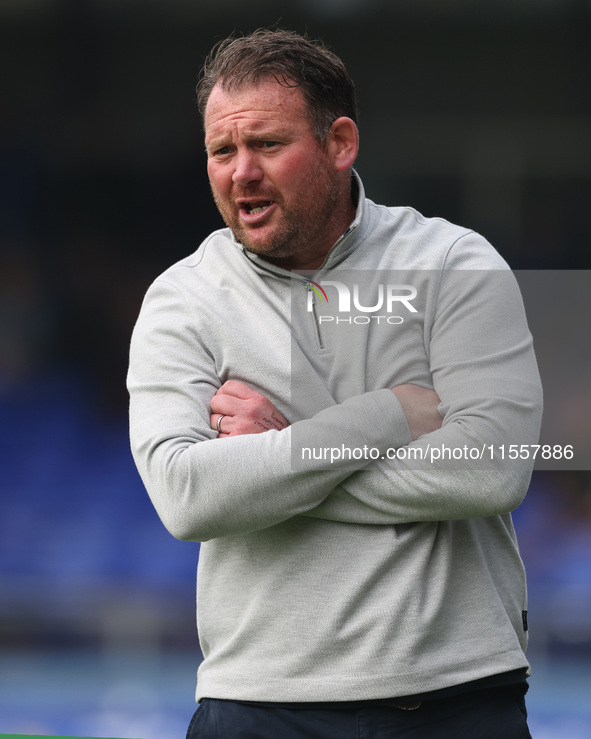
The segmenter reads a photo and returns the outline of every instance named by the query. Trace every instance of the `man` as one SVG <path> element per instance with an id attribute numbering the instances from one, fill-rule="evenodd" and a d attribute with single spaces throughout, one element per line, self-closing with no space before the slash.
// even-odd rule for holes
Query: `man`
<path id="1" fill-rule="evenodd" d="M 204 659 L 198 674 L 196 711 L 187 737 L 433 737 L 528 738 L 523 696 L 527 688 L 525 578 L 509 513 L 524 497 L 531 472 L 529 461 L 509 465 L 502 444 L 536 442 L 542 410 L 539 378 L 519 293 L 504 261 L 481 236 L 438 219 L 426 219 L 411 208 L 384 208 L 367 199 L 353 166 L 358 148 L 354 87 L 341 61 L 321 45 L 287 31 L 263 31 L 219 43 L 207 60 L 198 89 L 213 197 L 228 227 L 212 233 L 193 255 L 171 267 L 149 288 L 132 339 L 129 379 L 132 450 L 145 485 L 165 526 L 179 539 L 201 541 L 197 587 L 198 627 Z"/>

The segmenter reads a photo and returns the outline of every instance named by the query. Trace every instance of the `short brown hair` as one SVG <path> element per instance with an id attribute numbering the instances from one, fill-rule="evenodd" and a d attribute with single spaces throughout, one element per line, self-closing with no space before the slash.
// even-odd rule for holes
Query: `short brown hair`
<path id="1" fill-rule="evenodd" d="M 265 78 L 272 77 L 283 86 L 301 88 L 314 134 L 319 141 L 325 140 L 332 124 L 338 117 L 347 116 L 357 123 L 357 111 L 354 85 L 342 61 L 321 42 L 312 40 L 291 31 L 260 29 L 248 35 L 240 37 L 230 37 L 216 44 L 206 58 L 196 90 L 198 107 L 203 118 L 209 95 L 217 83 L 229 90 L 257 84 Z"/>

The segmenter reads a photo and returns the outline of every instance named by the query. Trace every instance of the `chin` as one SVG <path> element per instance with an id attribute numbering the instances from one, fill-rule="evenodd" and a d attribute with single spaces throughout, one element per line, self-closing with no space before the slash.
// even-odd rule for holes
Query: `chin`
<path id="1" fill-rule="evenodd" d="M 260 244 L 255 244 L 245 243 L 241 241 L 244 247 L 250 252 L 259 256 L 277 259 L 285 259 L 293 256 L 292 250 L 283 248 L 277 248 L 273 246 L 267 246 Z"/>
<path id="2" fill-rule="evenodd" d="M 283 241 L 276 238 L 270 237 L 266 239 L 252 239 L 248 233 L 243 233 L 240 229 L 233 232 L 236 239 L 249 251 L 254 254 L 276 258 L 285 258 L 293 256 L 293 250 L 291 246 Z"/>

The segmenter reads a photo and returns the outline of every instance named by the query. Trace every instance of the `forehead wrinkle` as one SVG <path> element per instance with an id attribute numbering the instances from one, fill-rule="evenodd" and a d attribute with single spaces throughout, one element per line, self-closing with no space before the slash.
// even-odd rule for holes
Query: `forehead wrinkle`
<path id="1" fill-rule="evenodd" d="M 229 122 L 239 122 L 246 118 L 252 118 L 257 127 L 263 127 L 268 122 L 272 124 L 286 125 L 285 117 L 290 122 L 297 118 L 307 121 L 304 108 L 304 101 L 299 88 L 287 88 L 280 86 L 281 93 L 277 94 L 277 82 L 264 82 L 256 86 L 229 91 L 223 87 L 214 87 L 206 107 L 205 120 L 206 138 L 211 129 L 222 128 Z M 237 108 L 231 107 L 235 103 Z"/>
<path id="2" fill-rule="evenodd" d="M 248 141 L 258 139 L 263 134 L 275 134 L 280 135 L 285 129 L 285 125 L 275 121 L 255 120 L 249 122 L 247 127 L 242 127 L 238 124 L 242 118 L 233 118 L 224 123 L 219 121 L 215 123 L 207 129 L 205 139 L 206 145 L 214 145 L 218 142 L 229 140 L 235 141 L 240 140 Z"/>
<path id="3" fill-rule="evenodd" d="M 274 114 L 268 117 L 257 117 L 251 114 L 260 114 L 263 110 L 253 111 L 249 110 L 245 112 L 233 112 L 206 125 L 205 146 L 211 146 L 217 143 L 229 140 L 236 141 L 249 141 L 258 140 L 262 136 L 273 136 L 281 139 L 291 135 L 301 127 L 297 125 L 298 120 L 290 116 L 287 120 L 280 115 L 276 115 L 277 111 L 273 111 Z M 308 126 L 307 120 L 302 117 L 301 122 L 302 126 Z M 240 125 L 245 121 L 245 125 Z"/>
<path id="4" fill-rule="evenodd" d="M 247 106 L 242 109 L 232 111 L 216 117 L 215 109 L 206 118 L 206 127 L 217 126 L 224 126 L 228 122 L 239 122 L 246 119 L 251 119 L 254 124 L 260 126 L 265 125 L 267 121 L 277 121 L 280 117 L 285 115 L 285 109 L 289 107 L 282 104 L 273 106 L 252 108 Z"/>

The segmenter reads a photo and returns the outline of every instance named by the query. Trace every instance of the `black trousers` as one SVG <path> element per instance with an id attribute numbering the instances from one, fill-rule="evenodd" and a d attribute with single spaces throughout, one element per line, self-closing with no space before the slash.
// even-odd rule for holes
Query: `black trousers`
<path id="1" fill-rule="evenodd" d="M 475 691 L 450 698 L 426 701 L 414 710 L 385 706 L 330 708 L 297 708 L 260 706 L 215 699 L 204 699 L 194 715 L 187 733 L 187 739 L 514 739 L 532 739 L 528 729 L 523 687 L 512 686 Z"/>

